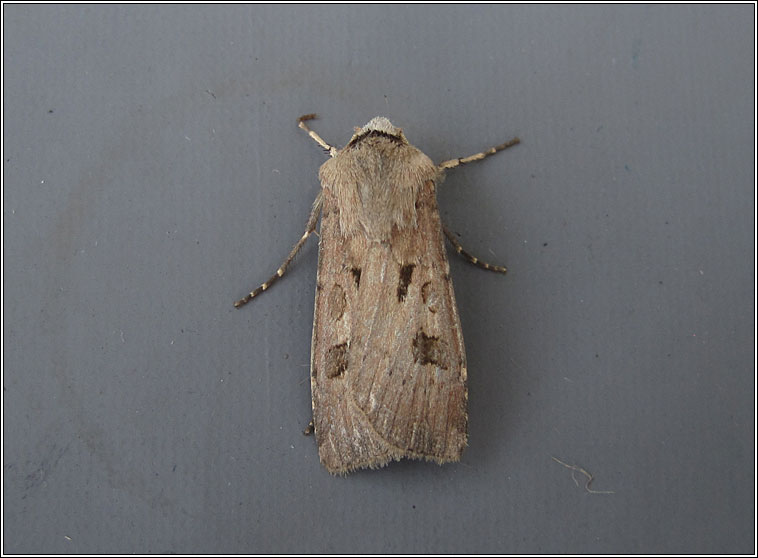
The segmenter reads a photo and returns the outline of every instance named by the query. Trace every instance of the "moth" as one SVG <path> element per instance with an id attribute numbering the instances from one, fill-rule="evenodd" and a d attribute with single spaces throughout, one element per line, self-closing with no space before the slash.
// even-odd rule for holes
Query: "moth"
<path id="1" fill-rule="evenodd" d="M 504 274 L 507 269 L 481 261 L 467 252 L 441 222 L 435 193 L 445 171 L 483 158 L 519 143 L 518 137 L 470 157 L 448 160 L 438 165 L 408 141 L 402 130 L 383 117 L 375 117 L 356 131 L 343 149 L 333 148 L 305 124 L 316 116 L 312 114 L 301 117 L 298 125 L 332 156 L 319 169 L 321 186 L 303 234 L 283 264 L 269 280 L 234 304 L 239 308 L 280 279 L 321 218 L 318 268 L 310 367 L 314 428 L 321 462 L 332 474 L 346 474 L 360 468 L 378 468 L 401 458 L 424 459 L 440 463 L 458 461 L 467 443 L 467 372 L 465 351 L 444 242 L 446 236 L 457 252 L 479 267 Z"/>

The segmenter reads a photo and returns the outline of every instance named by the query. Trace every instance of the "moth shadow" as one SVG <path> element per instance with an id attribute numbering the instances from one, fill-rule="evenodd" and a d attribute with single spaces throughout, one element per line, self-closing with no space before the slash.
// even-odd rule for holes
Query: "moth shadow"
<path id="1" fill-rule="evenodd" d="M 522 367 L 515 366 L 508 354 L 517 343 L 523 343 L 517 325 L 509 323 L 508 314 L 496 309 L 509 307 L 511 295 L 505 287 L 507 276 L 487 273 L 474 267 L 452 254 L 450 262 L 467 355 L 468 413 L 468 446 L 464 451 L 462 459 L 469 464 L 479 467 L 503 454 L 507 450 L 508 440 L 517 426 L 520 413 L 527 404 L 526 400 L 527 394 L 517 387 L 528 384 L 528 375 Z"/>

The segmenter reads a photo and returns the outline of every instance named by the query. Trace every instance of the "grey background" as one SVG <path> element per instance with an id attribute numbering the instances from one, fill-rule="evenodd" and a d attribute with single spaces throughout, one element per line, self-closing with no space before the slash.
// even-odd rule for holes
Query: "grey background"
<path id="1" fill-rule="evenodd" d="M 4 5 L 4 65 L 3 318 L 4 552 L 451 552 L 562 553 L 755 552 L 754 531 L 754 6 L 200 6 Z M 305 112 L 320 113 L 312 127 L 337 146 L 374 115 L 386 115 L 435 161 L 470 154 L 519 134 L 524 144 L 488 160 L 450 173 L 439 194 L 442 217 L 473 253 L 510 267 L 506 277 L 480 271 L 451 254 L 451 265 L 470 363 L 470 446 L 455 466 L 405 462 L 343 478 L 331 477 L 319 464 L 314 440 L 300 434 L 311 417 L 308 366 L 318 244 L 311 240 L 283 282 L 240 312 L 231 303 L 273 273 L 300 234 L 318 187 L 317 170 L 325 156 L 294 123 Z M 594 495 L 550 456 L 594 473 Z"/>

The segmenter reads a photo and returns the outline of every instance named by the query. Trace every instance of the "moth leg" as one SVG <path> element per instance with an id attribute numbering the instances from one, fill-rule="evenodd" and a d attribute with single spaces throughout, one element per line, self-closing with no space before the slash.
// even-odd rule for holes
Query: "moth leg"
<path id="1" fill-rule="evenodd" d="M 309 436 L 313 433 L 315 429 L 314 422 L 312 419 L 302 433 L 304 434 L 302 435 Z"/>
<path id="2" fill-rule="evenodd" d="M 452 169 L 461 165 L 481 160 L 488 156 L 518 144 L 520 142 L 519 138 L 515 137 L 508 142 L 489 148 L 489 149 L 473 155 L 466 157 L 448 160 L 439 164 L 438 167 L 442 170 Z"/>
<path id="3" fill-rule="evenodd" d="M 337 149 L 327 143 L 315 132 L 310 129 L 305 123 L 308 120 L 316 119 L 316 114 L 307 114 L 298 118 L 298 126 L 309 134 L 308 135 L 330 154 L 331 157 L 335 157 L 337 153 Z"/>
<path id="4" fill-rule="evenodd" d="M 497 272 L 505 274 L 507 272 L 507 268 L 487 263 L 474 256 L 465 250 L 451 232 L 443 224 L 443 231 L 447 238 L 459 254 L 463 256 L 470 263 L 486 270 Z"/>
<path id="5" fill-rule="evenodd" d="M 313 204 L 310 216 L 306 224 L 304 233 L 298 242 L 297 242 L 284 262 L 270 278 L 264 283 L 244 297 L 234 303 L 234 307 L 238 308 L 244 305 L 267 289 L 280 278 L 283 276 L 287 268 L 308 238 L 315 230 L 316 224 L 322 208 L 322 195 L 320 191 Z"/>

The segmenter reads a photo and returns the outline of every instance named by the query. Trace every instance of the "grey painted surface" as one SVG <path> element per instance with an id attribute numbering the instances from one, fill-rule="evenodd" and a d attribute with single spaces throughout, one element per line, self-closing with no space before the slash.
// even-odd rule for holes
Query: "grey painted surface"
<path id="1" fill-rule="evenodd" d="M 4 282 L 4 552 L 368 552 L 645 553 L 754 552 L 754 6 L 186 6 L 4 5 Z M 317 188 L 317 170 L 325 156 L 294 124 L 298 115 L 318 111 L 314 129 L 337 146 L 374 115 L 386 115 L 435 161 L 470 154 L 519 134 L 524 144 L 488 160 L 450 173 L 439 194 L 442 217 L 472 252 L 511 269 L 505 277 L 475 269 L 451 254 L 451 265 L 469 358 L 470 446 L 457 466 L 404 462 L 343 478 L 331 478 L 319 464 L 314 440 L 300 434 L 310 418 L 308 368 L 317 247 L 312 239 L 283 281 L 251 306 L 236 312 L 231 303 L 270 275 L 300 235 Z M 614 494 L 588 494 L 551 455 L 595 474 L 593 488 Z"/>

